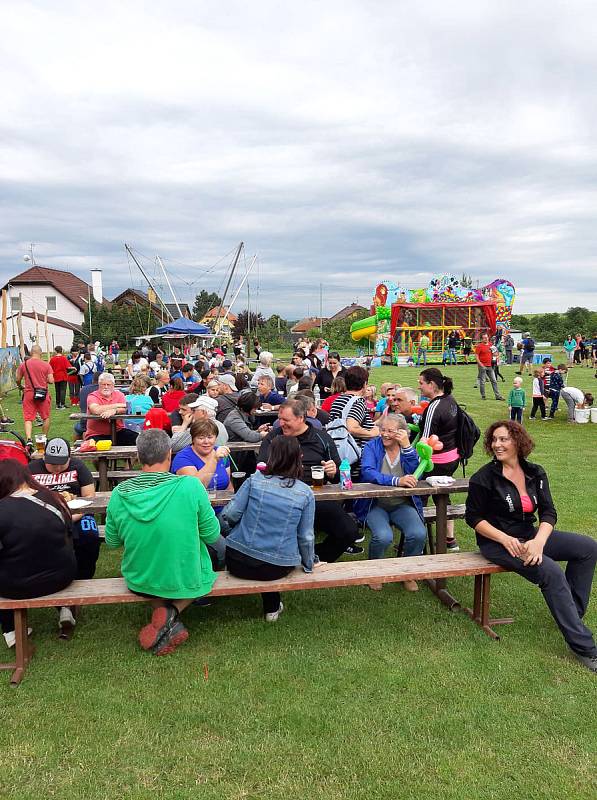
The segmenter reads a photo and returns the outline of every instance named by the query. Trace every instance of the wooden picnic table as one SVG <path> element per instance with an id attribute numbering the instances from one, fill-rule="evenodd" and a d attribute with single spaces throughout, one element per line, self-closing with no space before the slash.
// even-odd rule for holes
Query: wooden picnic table
<path id="1" fill-rule="evenodd" d="M 110 487 L 109 472 L 110 462 L 115 462 L 119 460 L 124 460 L 132 462 L 137 460 L 137 450 L 136 446 L 132 445 L 123 446 L 113 445 L 109 450 L 80 452 L 74 447 L 71 452 L 71 456 L 87 461 L 93 461 L 97 463 L 98 481 L 98 487 L 101 492 L 109 492 Z M 232 452 L 243 451 L 258 451 L 261 443 L 235 442 L 231 442 L 227 444 Z M 42 457 L 41 453 L 38 457 Z"/>
<path id="2" fill-rule="evenodd" d="M 447 548 L 448 499 L 450 494 L 468 492 L 469 480 L 465 478 L 455 480 L 450 486 L 432 486 L 426 481 L 419 481 L 415 488 L 387 487 L 371 483 L 354 483 L 352 490 L 342 490 L 339 484 L 327 484 L 314 492 L 316 503 L 327 500 L 342 501 L 363 498 L 377 499 L 382 498 L 419 496 L 424 497 L 433 497 L 436 508 L 436 539 L 435 550 L 438 555 L 446 554 Z M 429 582 L 429 586 L 442 602 L 451 608 L 458 608 L 459 602 L 447 592 L 445 578 Z M 86 508 L 87 513 L 105 514 L 111 492 L 98 492 L 91 505 Z M 234 493 L 229 490 L 216 492 L 210 500 L 212 506 L 224 506 L 230 501 Z"/>
<path id="3" fill-rule="evenodd" d="M 143 419 L 145 415 L 141 412 L 135 413 L 116 414 L 110 417 L 106 418 L 99 415 L 78 412 L 76 413 L 71 413 L 68 417 L 72 420 L 87 420 L 92 419 L 104 422 L 110 422 L 110 435 L 113 443 L 116 439 L 117 430 L 116 425 L 117 420 L 136 419 Z"/>

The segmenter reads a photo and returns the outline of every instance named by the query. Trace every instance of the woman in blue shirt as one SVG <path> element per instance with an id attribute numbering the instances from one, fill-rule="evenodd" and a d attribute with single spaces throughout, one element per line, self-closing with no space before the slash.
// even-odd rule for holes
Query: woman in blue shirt
<path id="1" fill-rule="evenodd" d="M 230 468 L 227 461 L 230 451 L 226 446 L 215 447 L 215 442 L 218 435 L 218 429 L 215 423 L 209 419 L 200 419 L 190 425 L 191 444 L 178 452 L 173 459 L 171 466 L 171 472 L 177 475 L 188 475 L 197 477 L 207 489 L 226 490 L 230 483 Z"/>
<path id="2" fill-rule="evenodd" d="M 302 452 L 296 437 L 279 436 L 271 441 L 266 470 L 251 475 L 220 515 L 221 530 L 226 539 L 226 564 L 230 573 L 241 578 L 268 581 L 280 579 L 292 572 L 295 566 L 302 565 L 305 572 L 312 572 L 317 559 L 314 550 L 314 521 L 315 503 L 312 489 L 299 479 L 303 475 Z M 262 594 L 265 621 L 274 623 L 284 609 L 278 592 L 266 592 Z"/>

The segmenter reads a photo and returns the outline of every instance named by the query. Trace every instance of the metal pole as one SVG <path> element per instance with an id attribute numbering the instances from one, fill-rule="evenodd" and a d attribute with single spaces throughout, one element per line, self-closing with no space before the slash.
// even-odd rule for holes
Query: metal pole
<path id="1" fill-rule="evenodd" d="M 154 292 L 157 298 L 160 302 L 163 308 L 166 312 L 171 320 L 174 321 L 174 317 L 169 310 L 168 310 L 153 284 L 141 266 L 139 262 L 135 257 L 130 247 L 125 242 L 125 248 L 128 253 L 131 257 L 137 266 L 150 287 Z"/>
<path id="2" fill-rule="evenodd" d="M 179 314 L 179 317 L 182 317 L 182 313 L 181 309 L 174 292 L 169 279 L 165 270 L 161 259 L 159 255 L 156 258 L 161 269 L 167 284 L 169 288 L 173 298 Z"/>
<path id="3" fill-rule="evenodd" d="M 240 257 L 244 244 L 241 240 L 239 244 L 229 276 L 226 285 L 218 311 L 214 323 L 214 334 L 217 334 L 217 326 L 225 301 L 226 297 L 232 278 Z"/>

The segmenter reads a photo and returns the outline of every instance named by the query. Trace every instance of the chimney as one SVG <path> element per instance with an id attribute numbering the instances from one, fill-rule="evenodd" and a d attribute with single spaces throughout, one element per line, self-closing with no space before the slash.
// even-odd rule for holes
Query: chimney
<path id="1" fill-rule="evenodd" d="M 95 301 L 100 305 L 103 301 L 102 276 L 102 269 L 96 268 L 91 270 L 92 282 L 92 293 Z"/>

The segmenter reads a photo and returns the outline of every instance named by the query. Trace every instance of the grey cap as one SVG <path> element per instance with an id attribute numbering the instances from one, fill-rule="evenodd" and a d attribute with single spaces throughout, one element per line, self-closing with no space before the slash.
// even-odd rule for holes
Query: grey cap
<path id="1" fill-rule="evenodd" d="M 44 461 L 49 464 L 58 465 L 64 465 L 70 460 L 70 445 L 65 439 L 58 437 L 49 440 L 45 446 Z"/>
<path id="2" fill-rule="evenodd" d="M 234 376 L 231 374 L 225 374 L 219 375 L 215 380 L 219 383 L 228 385 L 232 388 L 236 390 L 236 384 Z"/>

